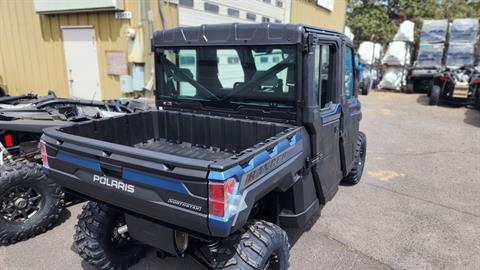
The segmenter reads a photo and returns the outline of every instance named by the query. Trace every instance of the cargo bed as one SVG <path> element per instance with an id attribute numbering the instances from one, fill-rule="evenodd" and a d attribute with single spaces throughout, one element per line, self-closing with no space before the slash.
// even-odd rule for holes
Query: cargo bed
<path id="1" fill-rule="evenodd" d="M 47 172 L 50 178 L 66 188 L 96 200 L 102 201 L 164 222 L 185 228 L 191 228 L 204 235 L 209 235 L 208 220 L 208 182 L 212 173 L 218 175 L 234 167 L 241 170 L 254 158 L 256 163 L 265 161 L 265 154 L 275 156 L 278 151 L 285 151 L 289 141 L 299 134 L 302 128 L 279 123 L 267 122 L 173 111 L 150 111 L 103 119 L 65 126 L 46 129 L 42 138 L 45 143 L 49 164 Z M 193 209 L 187 209 L 176 206 L 172 202 L 188 203 Z M 135 192 L 130 192 L 125 188 L 128 183 L 134 185 Z M 262 153 L 263 158 L 255 158 Z M 302 149 L 299 145 L 296 153 Z M 116 184 L 122 182 L 121 188 Z"/>
<path id="2" fill-rule="evenodd" d="M 59 128 L 57 134 L 61 137 L 72 135 L 77 137 L 94 139 L 99 145 L 116 144 L 123 147 L 127 146 L 144 150 L 187 158 L 214 162 L 234 157 L 242 153 L 247 149 L 256 147 L 275 136 L 283 134 L 292 126 L 282 124 L 196 114 L 170 111 L 154 111 L 141 113 L 101 120 L 92 121 L 82 124 L 77 124 Z M 154 152 L 149 155 L 155 156 Z"/>

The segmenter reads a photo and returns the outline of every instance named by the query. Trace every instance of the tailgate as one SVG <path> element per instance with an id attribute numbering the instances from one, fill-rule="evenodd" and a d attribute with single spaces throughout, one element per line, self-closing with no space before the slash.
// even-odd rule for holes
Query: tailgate
<path id="1" fill-rule="evenodd" d="M 53 180 L 66 188 L 100 201 L 171 224 L 208 235 L 208 184 L 207 179 L 208 167 L 211 162 L 180 157 L 159 153 L 153 154 L 149 151 L 61 133 L 55 129 L 47 130 L 42 138 L 45 143 L 48 156 L 48 166 L 45 170 L 48 176 Z M 170 161 L 166 165 L 165 160 Z"/>

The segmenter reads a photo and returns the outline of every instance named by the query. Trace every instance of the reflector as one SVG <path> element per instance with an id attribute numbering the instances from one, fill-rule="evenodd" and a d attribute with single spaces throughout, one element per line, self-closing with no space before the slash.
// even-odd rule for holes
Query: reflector
<path id="1" fill-rule="evenodd" d="M 4 139 L 5 147 L 12 147 L 14 146 L 13 142 L 13 138 L 12 135 L 11 135 L 7 134 L 9 135 L 4 135 Z"/>
<path id="2" fill-rule="evenodd" d="M 43 166 L 48 168 L 49 166 L 48 161 L 48 157 L 46 149 L 46 143 L 42 140 L 40 140 L 40 147 L 42 160 Z"/>

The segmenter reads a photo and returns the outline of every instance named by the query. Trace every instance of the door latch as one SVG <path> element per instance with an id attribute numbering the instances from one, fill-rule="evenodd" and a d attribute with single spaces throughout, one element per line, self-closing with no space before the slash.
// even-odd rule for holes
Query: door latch
<path id="1" fill-rule="evenodd" d="M 320 153 L 316 155 L 311 158 L 307 158 L 307 167 L 310 168 L 317 164 L 320 160 L 324 158 L 324 154 Z"/>

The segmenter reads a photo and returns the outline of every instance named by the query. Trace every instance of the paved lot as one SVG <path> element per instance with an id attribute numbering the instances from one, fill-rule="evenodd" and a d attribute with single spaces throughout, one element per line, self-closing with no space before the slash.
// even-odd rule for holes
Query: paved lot
<path id="1" fill-rule="evenodd" d="M 291 269 L 480 269 L 480 112 L 462 108 L 428 107 L 423 95 L 409 95 L 379 92 L 362 98 L 364 115 L 362 126 L 368 137 L 367 165 L 362 183 L 354 187 L 341 187 L 336 197 L 323 209 L 322 216 L 309 231 L 303 234 L 294 246 L 291 253 Z M 7 247 L 0 247 L 0 269 L 91 269 L 72 250 L 72 234 L 76 216 L 81 208 L 80 204 L 69 208 L 64 222 L 52 230 L 31 240 Z M 190 259 L 157 259 L 152 252 L 148 257 L 140 262 L 134 269 L 199 269 Z"/>

